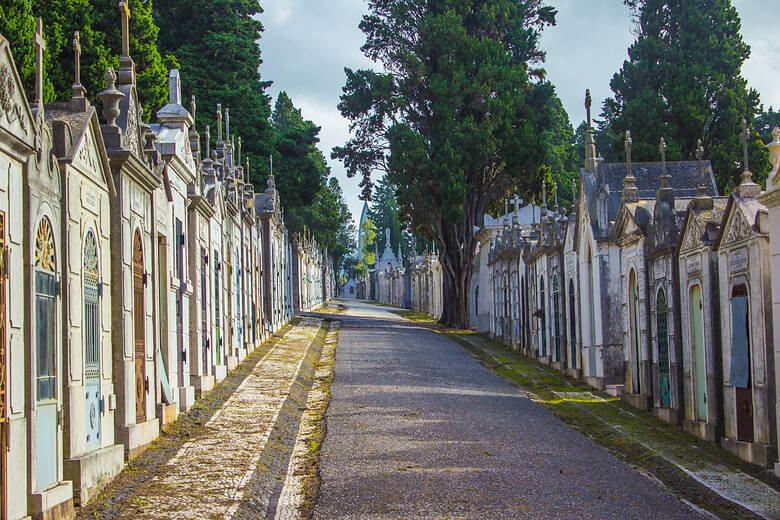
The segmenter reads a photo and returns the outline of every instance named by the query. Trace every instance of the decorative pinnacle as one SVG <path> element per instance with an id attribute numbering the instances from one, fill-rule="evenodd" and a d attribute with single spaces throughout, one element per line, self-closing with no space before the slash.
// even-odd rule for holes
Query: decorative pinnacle
<path id="1" fill-rule="evenodd" d="M 209 158 L 210 154 L 210 127 L 211 126 L 207 125 L 205 131 L 206 152 L 206 157 Z"/>
<path id="2" fill-rule="evenodd" d="M 665 189 L 669 188 L 669 182 L 671 177 L 668 173 L 667 168 L 666 155 L 667 147 L 663 136 L 660 140 L 659 150 L 661 155 L 662 165 L 662 174 L 660 178 L 661 182 L 661 188 Z"/>
<path id="3" fill-rule="evenodd" d="M 592 128 L 591 110 L 592 100 L 591 94 L 589 89 L 586 89 L 586 94 L 585 103 L 587 118 L 587 127 L 588 129 Z"/>
<path id="4" fill-rule="evenodd" d="M 46 48 L 46 42 L 43 36 L 42 19 L 38 17 L 36 24 L 36 31 L 34 39 L 36 50 L 36 99 L 38 114 L 43 107 L 43 55 Z"/>
<path id="5" fill-rule="evenodd" d="M 79 31 L 74 31 L 74 37 L 72 41 L 74 53 L 75 67 L 75 78 L 74 85 L 80 85 L 80 58 L 82 47 L 81 49 Z"/>
<path id="6" fill-rule="evenodd" d="M 622 194 L 622 200 L 625 202 L 638 202 L 638 190 L 636 187 L 636 177 L 633 175 L 631 158 L 632 140 L 630 131 L 626 130 L 625 144 L 626 158 L 626 165 L 627 173 L 624 182 L 624 186 Z"/>
<path id="7" fill-rule="evenodd" d="M 124 97 L 124 94 L 115 88 L 117 76 L 113 68 L 109 67 L 104 74 L 104 78 L 106 82 L 106 89 L 97 94 L 103 105 L 102 113 L 109 126 L 115 126 L 116 120 L 120 113 L 119 104 L 120 100 Z"/>
<path id="8" fill-rule="evenodd" d="M 749 159 L 748 154 L 749 134 L 746 119 L 742 119 L 742 131 L 740 137 L 741 142 L 743 146 L 743 164 L 745 172 L 749 172 Z"/>
<path id="9" fill-rule="evenodd" d="M 703 160 L 704 150 L 701 139 L 697 139 L 697 143 L 696 156 L 698 164 L 698 169 L 700 182 L 697 188 L 697 194 L 696 199 L 698 207 L 705 209 L 712 207 L 711 200 L 708 196 L 705 174 L 703 164 Z"/>
<path id="10" fill-rule="evenodd" d="M 194 96 L 194 93 L 191 97 L 191 113 L 193 121 L 195 121 L 196 117 L 196 108 L 197 110 L 195 94 Z"/>
<path id="11" fill-rule="evenodd" d="M 218 126 L 217 143 L 221 143 L 222 141 L 222 107 L 221 103 L 217 103 L 217 114 Z"/>

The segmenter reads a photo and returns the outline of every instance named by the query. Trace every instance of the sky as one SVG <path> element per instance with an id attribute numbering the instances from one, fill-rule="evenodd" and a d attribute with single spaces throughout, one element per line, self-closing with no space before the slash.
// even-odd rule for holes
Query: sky
<path id="1" fill-rule="evenodd" d="M 342 164 L 329 158 L 332 148 L 344 144 L 349 138 L 349 123 L 341 117 L 337 107 L 345 79 L 344 68 L 368 68 L 373 66 L 359 51 L 365 37 L 357 27 L 366 9 L 366 0 L 261 0 L 264 12 L 260 17 L 265 29 L 260 42 L 263 60 L 260 70 L 263 79 L 274 82 L 268 93 L 275 98 L 280 91 L 286 91 L 306 118 L 322 127 L 320 147 L 330 164 L 332 175 L 338 178 L 355 221 L 359 219 L 363 203 L 359 199 L 359 178 L 348 179 Z M 590 88 L 594 101 L 594 113 L 598 113 L 601 101 L 610 95 L 609 81 L 627 58 L 627 50 L 634 39 L 629 12 L 621 0 L 548 0 L 558 11 L 557 26 L 545 29 L 541 43 L 548 56 L 544 66 L 575 127 L 585 118 L 584 97 L 585 89 Z M 750 87 L 757 89 L 765 106 L 780 107 L 780 45 L 772 45 L 774 0 L 733 0 L 742 20 L 742 36 L 752 48 L 752 55 L 742 69 Z"/>

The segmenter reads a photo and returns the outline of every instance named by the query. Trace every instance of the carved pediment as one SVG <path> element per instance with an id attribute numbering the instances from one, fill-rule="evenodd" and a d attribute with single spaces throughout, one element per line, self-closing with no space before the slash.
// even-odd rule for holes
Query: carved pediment
<path id="1" fill-rule="evenodd" d="M 35 146 L 33 117 L 26 99 L 24 92 L 11 52 L 9 44 L 4 38 L 0 37 L 0 125 L 24 142 L 31 148 Z"/>
<path id="2" fill-rule="evenodd" d="M 723 244 L 728 244 L 740 242 L 751 237 L 753 233 L 752 225 L 747 220 L 743 214 L 735 204 L 727 225 L 728 226 L 725 234 L 726 238 Z"/>
<path id="3" fill-rule="evenodd" d="M 75 154 L 73 155 L 75 164 L 83 170 L 91 172 L 95 172 L 96 176 L 100 176 L 100 160 L 95 138 L 92 134 L 91 128 L 87 128 Z"/>
<path id="4" fill-rule="evenodd" d="M 689 218 L 687 225 L 685 229 L 685 233 L 683 237 L 681 251 L 686 251 L 699 248 L 702 244 L 701 237 L 702 237 L 702 233 L 694 218 Z"/>

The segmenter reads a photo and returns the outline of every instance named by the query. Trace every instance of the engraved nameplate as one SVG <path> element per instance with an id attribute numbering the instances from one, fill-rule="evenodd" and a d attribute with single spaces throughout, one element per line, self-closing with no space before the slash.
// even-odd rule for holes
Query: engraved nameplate
<path id="1" fill-rule="evenodd" d="M 747 248 L 744 247 L 739 249 L 734 250 L 729 253 L 729 269 L 731 273 L 739 272 L 747 270 L 748 266 L 748 253 Z"/>

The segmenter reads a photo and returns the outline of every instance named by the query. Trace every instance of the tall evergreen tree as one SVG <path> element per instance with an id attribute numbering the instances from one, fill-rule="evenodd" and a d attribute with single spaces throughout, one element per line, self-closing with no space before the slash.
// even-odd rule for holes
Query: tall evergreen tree
<path id="1" fill-rule="evenodd" d="M 561 101 L 556 95 L 550 99 L 549 108 L 552 119 L 552 126 L 543 134 L 547 147 L 547 152 L 544 163 L 549 169 L 549 179 L 557 185 L 559 204 L 568 206 L 572 205 L 572 183 L 578 176 L 580 164 L 577 160 L 574 131 L 569 117 Z M 553 190 L 548 190 L 549 195 L 553 196 Z"/>
<path id="2" fill-rule="evenodd" d="M 386 230 L 390 229 L 390 249 L 397 254 L 399 243 L 402 249 L 402 254 L 406 255 L 409 251 L 409 244 L 403 232 L 403 225 L 400 218 L 400 210 L 394 187 L 388 180 L 386 175 L 376 185 L 372 194 L 372 201 L 369 211 L 369 216 L 376 229 L 376 245 L 380 256 L 386 247 Z"/>
<path id="3" fill-rule="evenodd" d="M 36 17 L 42 18 L 47 46 L 44 58 L 44 101 L 49 102 L 71 99 L 75 65 L 73 43 L 74 32 L 78 30 L 81 44 L 81 82 L 91 100 L 96 103 L 98 93 L 105 88 L 104 74 L 109 65 L 117 69 L 121 43 L 118 2 L 113 0 L 43 0 L 34 2 L 30 0 L 11 0 L 10 5 L 0 5 L 0 31 L 10 40 L 27 92 L 33 92 L 35 75 L 34 64 L 35 49 L 33 43 Z M 158 29 L 152 19 L 150 2 L 143 0 L 129 0 L 130 12 L 130 50 L 136 66 L 139 95 L 144 107 L 144 116 L 147 121 L 167 100 L 167 66 L 176 66 L 176 60 L 170 55 L 164 61 L 157 49 Z"/>
<path id="4" fill-rule="evenodd" d="M 545 159 L 544 131 L 550 126 L 547 107 L 554 89 L 541 79 L 544 71 L 532 68 L 545 57 L 539 46 L 541 28 L 554 23 L 555 10 L 539 0 L 370 0 L 360 27 L 367 37 L 362 49 L 368 58 L 380 63 L 385 72 L 349 69 L 340 106 L 341 113 L 352 122 L 353 138 L 344 146 L 334 150 L 334 157 L 343 159 L 349 175 L 362 174 L 363 199 L 371 198 L 371 173 L 378 170 L 386 172 L 396 191 L 401 211 L 417 232 L 436 243 L 444 275 L 444 306 L 441 322 L 459 328 L 469 327 L 469 289 L 473 272 L 473 259 L 477 243 L 474 232 L 486 210 L 516 188 L 527 195 L 541 187 L 540 167 Z"/>
<path id="5" fill-rule="evenodd" d="M 742 158 L 739 136 L 742 118 L 751 124 L 758 110 L 759 98 L 757 91 L 747 88 L 747 82 L 741 75 L 741 67 L 750 54 L 750 48 L 740 35 L 741 23 L 737 11 L 729 0 L 625 0 L 635 17 L 638 37 L 629 49 L 629 59 L 610 82 L 615 97 L 606 101 L 605 112 L 615 135 L 624 135 L 626 130 L 631 130 L 634 143 L 632 154 L 636 161 L 658 161 L 658 143 L 663 136 L 667 144 L 667 158 L 675 160 L 689 160 L 694 158 L 698 139 L 702 139 L 708 157 L 712 162 L 720 189 L 739 183 L 742 166 L 738 162 Z M 768 170 L 768 156 L 755 133 L 750 143 L 750 166 L 759 181 L 765 177 Z M 614 143 L 616 151 L 621 155 L 620 143 Z"/>
<path id="6" fill-rule="evenodd" d="M 162 52 L 174 54 L 179 61 L 183 80 L 183 93 L 188 100 L 191 94 L 196 96 L 198 125 L 215 127 L 217 102 L 230 109 L 231 132 L 243 137 L 243 155 L 249 158 L 252 166 L 249 179 L 258 189 L 264 189 L 263 181 L 268 175 L 268 158 L 273 149 L 273 131 L 270 124 L 270 97 L 265 93 L 270 83 L 261 80 L 259 69 L 262 62 L 258 41 L 263 30 L 262 23 L 255 18 L 263 12 L 257 0 L 155 0 L 153 7 L 155 21 L 160 28 L 158 44 Z"/>

